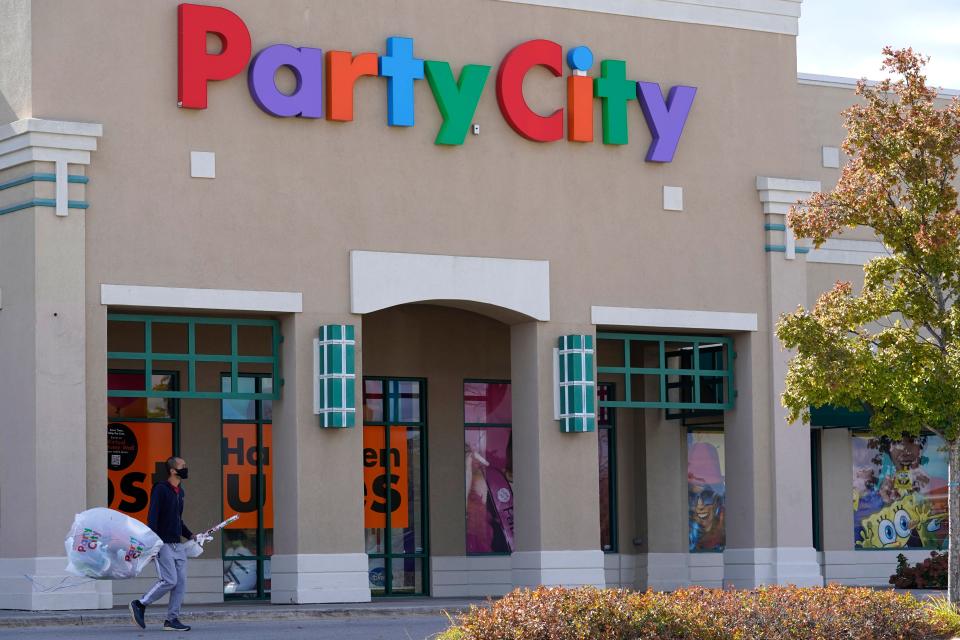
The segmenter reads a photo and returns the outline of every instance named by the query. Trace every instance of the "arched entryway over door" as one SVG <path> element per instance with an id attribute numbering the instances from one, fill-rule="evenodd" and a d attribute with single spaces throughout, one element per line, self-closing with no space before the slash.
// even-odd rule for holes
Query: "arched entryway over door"
<path id="1" fill-rule="evenodd" d="M 370 558 L 370 584 L 373 595 L 443 595 L 446 580 L 453 578 L 450 568 L 472 559 L 491 566 L 506 566 L 504 581 L 508 583 L 513 534 L 510 402 L 510 326 L 476 312 L 430 304 L 407 304 L 363 316 L 364 411 L 365 549 Z"/>

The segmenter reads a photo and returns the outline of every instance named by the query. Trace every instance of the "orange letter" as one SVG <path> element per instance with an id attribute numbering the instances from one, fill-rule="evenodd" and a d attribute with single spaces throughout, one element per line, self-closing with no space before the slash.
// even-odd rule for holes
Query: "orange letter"
<path id="1" fill-rule="evenodd" d="M 569 141 L 588 142 L 593 142 L 593 126 L 594 122 L 593 113 L 594 98 L 593 93 L 593 78 L 586 76 L 574 76 L 568 76 L 568 137 Z"/>
<path id="2" fill-rule="evenodd" d="M 358 54 L 355 58 L 350 52 L 340 51 L 328 51 L 326 55 L 327 86 L 327 119 L 337 121 L 353 121 L 353 108 L 354 86 L 357 79 L 362 76 L 378 76 L 378 54 L 370 52 Z"/>

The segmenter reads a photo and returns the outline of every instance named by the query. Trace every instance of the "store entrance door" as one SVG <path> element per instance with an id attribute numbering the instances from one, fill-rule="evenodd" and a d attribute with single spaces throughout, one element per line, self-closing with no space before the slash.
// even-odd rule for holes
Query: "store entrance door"
<path id="1" fill-rule="evenodd" d="M 421 379 L 368 377 L 364 379 L 363 469 L 364 475 L 364 518 L 366 549 L 369 559 L 369 583 L 374 596 L 402 596 L 427 595 L 428 538 L 426 436 L 426 381 Z"/>
<path id="2" fill-rule="evenodd" d="M 273 552 L 272 449 L 272 400 L 239 400 L 221 400 L 221 450 L 223 519 L 237 514 L 240 518 L 223 530 L 223 575 L 225 599 L 269 599 L 271 587 L 271 557 Z M 239 392 L 249 394 L 273 392 L 273 378 L 267 374 L 242 374 L 238 376 Z M 223 375 L 224 388 L 230 384 L 230 375 Z"/>

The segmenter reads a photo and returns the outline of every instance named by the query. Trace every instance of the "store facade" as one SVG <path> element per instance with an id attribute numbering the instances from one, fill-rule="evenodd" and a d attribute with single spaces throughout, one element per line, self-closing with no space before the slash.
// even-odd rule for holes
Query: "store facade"
<path id="1" fill-rule="evenodd" d="M 132 599 L 152 578 L 92 583 L 65 576 L 63 538 L 75 512 L 106 505 L 142 519 L 159 462 L 180 454 L 191 466 L 186 520 L 194 529 L 241 515 L 190 568 L 188 603 L 257 598 L 279 603 L 354 602 L 400 595 L 482 596 L 540 584 L 673 588 L 684 585 L 885 584 L 900 549 L 917 558 L 944 544 L 937 516 L 915 531 L 897 519 L 904 506 L 942 512 L 943 473 L 933 437 L 890 443 L 860 437 L 860 416 L 820 413 L 814 427 L 787 424 L 778 400 L 788 359 L 771 331 L 777 315 L 811 302 L 837 279 L 859 281 L 862 263 L 883 250 L 868 230 L 857 229 L 814 250 L 784 227 L 789 206 L 837 181 L 843 132 L 839 111 L 854 100 L 851 82 L 796 74 L 797 0 L 757 0 L 749 11 L 731 0 L 623 2 L 608 0 L 450 0 L 191 4 L 14 0 L 4 5 L 0 29 L 0 200 L 0 609 L 104 608 Z"/>

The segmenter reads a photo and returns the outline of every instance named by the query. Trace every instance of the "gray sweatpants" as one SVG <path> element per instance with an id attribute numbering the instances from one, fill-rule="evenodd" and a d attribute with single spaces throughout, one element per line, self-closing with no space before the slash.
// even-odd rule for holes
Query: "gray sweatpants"
<path id="1" fill-rule="evenodd" d="M 158 576 L 158 581 L 140 598 L 141 604 L 148 605 L 156 601 L 169 592 L 170 598 L 167 611 L 167 621 L 179 618 L 182 603 L 186 587 L 187 573 L 187 559 L 183 543 L 165 543 L 161 548 L 158 555 L 155 559 Z"/>

